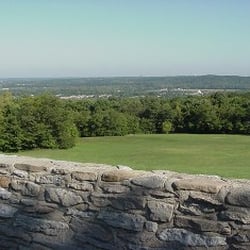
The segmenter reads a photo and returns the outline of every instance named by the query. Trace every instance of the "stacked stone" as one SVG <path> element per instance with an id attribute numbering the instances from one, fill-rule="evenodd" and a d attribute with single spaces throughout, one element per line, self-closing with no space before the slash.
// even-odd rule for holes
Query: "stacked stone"
<path id="1" fill-rule="evenodd" d="M 14 156 L 0 155 L 0 249 L 86 249 L 90 250 L 105 249 L 111 250 L 124 249 L 136 250 L 191 249 L 197 250 L 210 249 L 250 249 L 250 180 L 227 180 L 216 176 L 190 175 L 166 171 L 136 171 L 124 166 L 112 166 L 97 164 L 84 164 Z"/>

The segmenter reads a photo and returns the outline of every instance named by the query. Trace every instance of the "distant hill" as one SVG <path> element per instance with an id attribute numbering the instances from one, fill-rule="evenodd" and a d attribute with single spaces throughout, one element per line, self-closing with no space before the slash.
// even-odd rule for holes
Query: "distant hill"
<path id="1" fill-rule="evenodd" d="M 77 96 L 81 95 L 108 96 L 126 96 L 149 95 L 177 95 L 185 93 L 191 93 L 185 90 L 192 90 L 196 89 L 203 90 L 219 91 L 223 90 L 232 91 L 250 91 L 250 77 L 236 76 L 201 75 L 203 76 L 186 76 L 152 77 L 107 77 L 85 78 L 18 78 L 0 79 L 0 92 L 8 90 L 15 95 L 33 94 L 34 95 L 44 92 L 50 92 L 56 95 L 65 96 L 69 96 L 73 95 Z"/>

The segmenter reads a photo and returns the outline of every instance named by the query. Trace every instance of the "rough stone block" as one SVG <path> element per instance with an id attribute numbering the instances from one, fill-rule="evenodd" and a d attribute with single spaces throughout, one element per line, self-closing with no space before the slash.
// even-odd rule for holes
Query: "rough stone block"
<path id="1" fill-rule="evenodd" d="M 158 228 L 158 224 L 155 222 L 148 221 L 145 223 L 145 227 L 148 232 L 157 232 Z"/>
<path id="2" fill-rule="evenodd" d="M 10 198 L 12 194 L 12 193 L 3 188 L 0 187 L 0 199 L 6 200 Z"/>
<path id="3" fill-rule="evenodd" d="M 40 165 L 33 165 L 26 163 L 15 163 L 14 167 L 17 169 L 22 170 L 29 172 L 42 172 L 47 171 L 48 168 L 46 166 Z"/>
<path id="4" fill-rule="evenodd" d="M 248 207 L 250 208 L 250 185 L 243 185 L 236 187 L 232 187 L 229 192 L 227 196 L 226 197 L 226 201 L 227 203 L 232 205 Z"/>
<path id="5" fill-rule="evenodd" d="M 78 204 L 83 202 L 83 200 L 81 196 L 73 192 L 60 188 L 46 188 L 46 194 L 45 192 L 46 200 L 50 202 L 55 202 L 62 205 L 63 206 L 70 206 Z"/>
<path id="6" fill-rule="evenodd" d="M 244 224 L 250 224 L 250 208 L 243 207 L 231 206 L 229 207 L 227 207 L 227 209 L 219 213 L 219 218 L 223 220 L 229 220 L 243 223 Z"/>
<path id="7" fill-rule="evenodd" d="M 77 242 L 81 242 L 81 247 L 80 249 L 85 249 L 95 250 L 100 249 L 115 250 L 117 249 L 114 244 L 113 242 L 114 238 L 111 230 L 104 226 L 96 223 L 92 223 L 78 218 L 73 218 L 71 221 L 70 226 L 75 233 L 75 238 Z M 99 248 L 93 248 L 88 245 L 89 244 L 90 244 Z M 84 246 L 86 246 L 86 248 L 81 248 Z"/>
<path id="8" fill-rule="evenodd" d="M 178 180 L 173 183 L 173 187 L 178 190 L 191 190 L 208 193 L 218 193 L 221 188 L 227 184 L 223 181 L 219 179 L 215 178 L 197 177 L 194 178 L 190 179 L 184 179 Z"/>
<path id="9" fill-rule="evenodd" d="M 190 231 L 183 229 L 175 229 L 177 228 L 170 229 L 169 228 L 160 232 L 158 236 L 160 240 L 167 241 L 173 241 L 178 242 L 183 245 L 185 246 L 198 247 L 205 247 L 207 248 L 216 246 L 216 247 L 220 246 L 224 246 L 227 245 L 225 237 L 217 236 L 207 236 L 200 234 L 195 234 Z"/>
<path id="10" fill-rule="evenodd" d="M 42 233 L 46 235 L 54 236 L 66 231 L 70 229 L 69 228 L 68 224 L 64 222 L 51 220 L 34 218 L 25 216 L 18 216 L 15 221 L 14 224 L 14 226 L 18 227 L 22 227 L 24 230 L 35 233 L 37 232 Z"/>
<path id="11" fill-rule="evenodd" d="M 160 191 L 161 190 L 149 190 L 149 193 L 151 196 L 159 199 L 160 197 L 160 199 L 165 198 L 172 198 L 176 197 L 173 193 Z"/>
<path id="12" fill-rule="evenodd" d="M 42 176 L 37 176 L 35 180 L 36 183 L 41 184 L 48 184 L 61 185 L 65 182 L 65 178 L 64 176 L 56 175 L 44 175 Z"/>
<path id="13" fill-rule="evenodd" d="M 174 205 L 159 201 L 148 201 L 147 205 L 150 211 L 150 219 L 154 221 L 165 222 L 167 222 L 171 221 L 173 213 Z"/>
<path id="14" fill-rule="evenodd" d="M 11 183 L 11 187 L 16 191 L 21 191 L 22 195 L 33 196 L 38 196 L 40 192 L 40 186 L 32 182 L 20 180 L 12 180 Z"/>
<path id="15" fill-rule="evenodd" d="M 11 164 L 5 163 L 0 163 L 0 168 L 8 168 L 12 165 Z"/>
<path id="16" fill-rule="evenodd" d="M 217 207 L 222 206 L 222 202 L 215 197 L 215 195 L 210 193 L 204 193 L 192 191 L 190 191 L 189 194 L 189 199 L 193 200 L 194 202 L 198 203 L 209 204 L 207 205 Z"/>
<path id="17" fill-rule="evenodd" d="M 35 206 L 33 205 L 37 204 L 37 200 L 28 198 L 24 198 L 20 200 L 20 203 L 26 206 Z"/>
<path id="18" fill-rule="evenodd" d="M 176 216 L 174 222 L 175 226 L 182 228 L 186 228 L 195 230 L 197 232 L 216 232 L 222 234 L 228 235 L 231 234 L 231 228 L 228 223 L 219 222 L 205 219 L 188 216 Z"/>
<path id="19" fill-rule="evenodd" d="M 96 213 L 95 212 L 87 211 L 81 211 L 77 209 L 72 208 L 68 208 L 65 214 L 68 215 L 75 217 L 78 216 L 76 217 L 87 218 L 91 218 L 95 217 Z"/>
<path id="20" fill-rule="evenodd" d="M 62 168 L 64 169 L 60 168 L 54 168 L 50 171 L 54 174 L 59 175 L 65 175 L 70 174 L 70 169 L 66 169 Z"/>
<path id="21" fill-rule="evenodd" d="M 16 214 L 17 209 L 11 206 L 6 204 L 1 204 L 0 202 L 0 218 L 10 218 L 14 217 L 15 212 Z"/>
<path id="22" fill-rule="evenodd" d="M 92 192 L 94 189 L 93 185 L 90 183 L 86 182 L 82 182 L 80 183 L 70 183 L 66 186 L 68 187 L 76 190 L 88 191 Z"/>
<path id="23" fill-rule="evenodd" d="M 0 167 L 0 174 L 1 176 L 4 175 L 2 176 L 7 175 L 10 173 L 9 169 L 1 169 Z"/>
<path id="24" fill-rule="evenodd" d="M 74 179 L 80 181 L 96 181 L 98 176 L 97 173 L 93 172 L 72 172 L 72 179 Z"/>
<path id="25" fill-rule="evenodd" d="M 104 192 L 117 194 L 128 193 L 130 191 L 129 187 L 117 184 L 103 184 L 105 185 L 101 185 L 101 189 L 102 188 Z"/>
<path id="26" fill-rule="evenodd" d="M 29 174 L 28 173 L 28 172 L 16 169 L 13 171 L 13 175 L 14 175 L 20 178 L 27 179 Z"/>
<path id="27" fill-rule="evenodd" d="M 138 196 L 134 196 L 130 194 L 129 195 L 122 197 L 124 196 L 118 197 L 114 197 L 110 199 L 111 201 L 111 206 L 114 208 L 121 210 L 136 210 L 140 209 L 142 210 L 145 208 L 146 204 L 146 199 L 143 197 Z"/>
<path id="28" fill-rule="evenodd" d="M 164 185 L 166 179 L 165 178 L 161 176 L 155 175 L 151 174 L 153 175 L 144 176 L 135 178 L 132 179 L 132 183 L 136 185 L 151 189 L 161 189 L 165 186 Z"/>
<path id="29" fill-rule="evenodd" d="M 107 171 L 103 173 L 101 179 L 106 182 L 122 182 L 120 181 L 128 180 L 137 176 L 139 176 L 145 173 L 144 171 L 140 171 L 122 170 L 110 170 L 112 171 Z"/>
<path id="30" fill-rule="evenodd" d="M 95 192 L 93 192 L 90 197 L 91 202 L 94 206 L 99 207 L 105 207 L 111 204 L 110 198 L 111 199 L 115 197 L 113 194 L 106 194 Z"/>
<path id="31" fill-rule="evenodd" d="M 103 221 L 108 225 L 117 228 L 121 228 L 133 231 L 140 232 L 142 231 L 146 220 L 143 216 L 125 213 L 120 212 L 120 213 L 112 211 L 106 210 L 101 210 L 97 218 Z"/>
<path id="32" fill-rule="evenodd" d="M 55 211 L 58 207 L 56 204 L 43 202 L 44 201 L 41 201 L 37 202 L 33 203 L 35 204 L 29 205 L 22 210 L 29 213 L 43 214 L 47 214 Z"/>

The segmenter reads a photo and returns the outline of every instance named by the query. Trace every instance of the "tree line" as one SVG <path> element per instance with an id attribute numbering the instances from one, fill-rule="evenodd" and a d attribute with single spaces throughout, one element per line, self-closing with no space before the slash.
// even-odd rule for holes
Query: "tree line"
<path id="1" fill-rule="evenodd" d="M 106 136 L 122 136 L 128 134 L 145 133 L 143 134 L 159 133 L 215 133 L 250 134 L 250 93 L 241 94 L 233 93 L 215 93 L 208 96 L 197 97 L 199 96 L 180 97 L 170 99 L 154 97 L 118 98 L 70 100 L 63 100 L 50 94 L 43 94 L 39 96 L 14 97 L 9 93 L 5 93 L 0 96 L 0 150 L 4 152 L 12 152 L 23 150 L 38 148 L 58 148 L 65 149 L 74 146 L 77 137 Z"/>

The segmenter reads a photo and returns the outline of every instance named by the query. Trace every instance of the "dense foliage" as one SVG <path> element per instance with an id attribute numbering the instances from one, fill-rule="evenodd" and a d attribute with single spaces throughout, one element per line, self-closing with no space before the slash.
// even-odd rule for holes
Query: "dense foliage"
<path id="1" fill-rule="evenodd" d="M 2 95 L 0 99 L 0 150 L 6 152 L 37 148 L 67 148 L 72 147 L 78 134 L 82 137 L 93 136 L 120 136 L 128 134 L 143 133 L 167 133 L 171 132 L 180 133 L 215 133 L 250 134 L 250 94 L 235 94 L 216 93 L 211 95 L 201 97 L 193 96 L 170 99 L 153 97 L 135 98 L 84 99 L 80 100 L 63 100 L 51 95 L 47 94 L 35 97 L 23 97 L 15 98 L 8 94 Z"/>
<path id="2" fill-rule="evenodd" d="M 50 95 L 43 95 L 35 98 L 31 97 L 19 98 L 17 99 L 8 94 L 7 94 L 1 96 L 0 103 L 0 150 L 6 152 L 11 152 L 21 150 L 37 148 L 68 148 L 73 146 L 75 142 L 74 142 L 77 135 L 77 130 L 73 121 L 73 117 L 69 110 L 65 109 L 64 103 L 59 99 Z"/>

